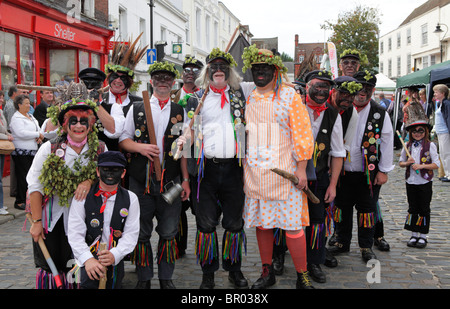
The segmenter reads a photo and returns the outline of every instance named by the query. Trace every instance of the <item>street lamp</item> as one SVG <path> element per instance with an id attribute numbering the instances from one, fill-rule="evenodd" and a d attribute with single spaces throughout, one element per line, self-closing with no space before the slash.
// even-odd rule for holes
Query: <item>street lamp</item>
<path id="1" fill-rule="evenodd" d="M 153 49 L 153 9 L 155 5 L 155 0 L 148 0 L 148 4 L 150 8 L 150 49 Z"/>
<path id="2" fill-rule="evenodd" d="M 443 41 L 448 31 L 448 27 L 446 24 L 438 23 L 434 32 L 435 33 L 438 35 L 440 43 L 440 56 L 441 64 L 443 61 Z M 446 28 L 446 30 L 442 38 L 441 40 L 440 36 L 442 32 L 443 33 L 444 32 L 441 28 L 441 26 L 445 26 Z"/>

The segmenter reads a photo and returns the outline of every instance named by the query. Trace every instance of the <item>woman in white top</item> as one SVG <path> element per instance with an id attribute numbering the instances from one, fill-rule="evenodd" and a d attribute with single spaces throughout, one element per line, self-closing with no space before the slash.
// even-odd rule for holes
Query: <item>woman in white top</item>
<path id="1" fill-rule="evenodd" d="M 0 155 L 0 215 L 6 215 L 9 213 L 6 209 L 3 204 L 3 190 L 2 181 L 3 171 L 4 167 L 5 155 Z M 7 124 L 6 119 L 4 115 L 3 110 L 0 109 L 0 140 L 8 140 L 12 141 L 13 139 L 12 135 L 7 131 Z M 0 93 L 0 105 L 3 105 L 4 99 L 4 94 L 1 90 Z"/>
<path id="2" fill-rule="evenodd" d="M 26 176 L 30 168 L 39 146 L 43 139 L 38 122 L 29 112 L 31 106 L 29 97 L 25 95 L 20 95 L 14 99 L 14 105 L 17 111 L 14 114 L 11 120 L 10 126 L 10 130 L 14 139 L 15 150 L 11 154 L 12 159 L 14 160 L 17 183 L 17 189 L 16 200 L 14 206 L 15 208 L 23 210 L 25 209 L 27 187 Z"/>

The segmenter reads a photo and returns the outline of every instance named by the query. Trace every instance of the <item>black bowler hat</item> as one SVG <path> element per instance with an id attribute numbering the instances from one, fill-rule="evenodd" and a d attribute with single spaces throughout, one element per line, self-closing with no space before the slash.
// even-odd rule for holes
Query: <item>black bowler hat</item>
<path id="1" fill-rule="evenodd" d="M 108 151 L 101 153 L 98 157 L 98 164 L 96 164 L 100 167 L 105 166 L 111 167 L 112 166 L 125 168 L 127 163 L 125 156 L 120 152 L 118 151 Z"/>
<path id="2" fill-rule="evenodd" d="M 330 71 L 324 70 L 315 70 L 313 71 L 308 73 L 305 77 L 305 82 L 307 83 L 313 79 L 317 79 L 329 82 L 332 86 L 333 85 L 335 84 L 333 80 L 333 75 Z"/>
<path id="3" fill-rule="evenodd" d="M 82 70 L 81 70 L 78 75 L 78 77 L 82 80 L 87 79 L 91 79 L 98 80 L 103 82 L 106 78 L 106 74 L 100 70 L 96 68 L 87 68 Z"/>

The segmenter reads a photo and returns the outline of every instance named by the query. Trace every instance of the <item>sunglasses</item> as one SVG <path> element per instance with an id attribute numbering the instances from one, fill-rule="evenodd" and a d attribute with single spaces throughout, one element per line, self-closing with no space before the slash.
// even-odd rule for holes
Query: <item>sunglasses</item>
<path id="1" fill-rule="evenodd" d="M 344 60 L 342 63 L 347 66 L 348 65 L 350 65 L 355 66 L 359 64 L 359 61 L 355 60 Z"/>
<path id="2" fill-rule="evenodd" d="M 422 134 L 426 132 L 424 131 L 426 130 L 422 129 L 415 130 L 417 129 L 411 131 L 411 133 L 416 134 Z"/>
<path id="3" fill-rule="evenodd" d="M 191 73 L 196 74 L 200 71 L 199 70 L 198 68 L 193 68 L 187 67 L 189 68 L 185 68 L 184 71 L 187 74 Z"/>
<path id="4" fill-rule="evenodd" d="M 170 82 L 174 80 L 174 77 L 170 75 L 164 74 L 157 74 L 152 76 L 152 79 L 159 82 Z"/>

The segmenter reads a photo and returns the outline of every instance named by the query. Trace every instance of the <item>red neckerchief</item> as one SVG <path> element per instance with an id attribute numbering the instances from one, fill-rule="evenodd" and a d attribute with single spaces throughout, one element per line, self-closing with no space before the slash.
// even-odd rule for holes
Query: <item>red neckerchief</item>
<path id="1" fill-rule="evenodd" d="M 190 93 L 194 93 L 199 90 L 197 89 L 199 88 L 195 88 L 191 91 L 188 91 L 183 85 L 183 88 L 184 92 L 188 94 Z"/>
<path id="2" fill-rule="evenodd" d="M 308 103 L 308 107 L 309 107 L 314 111 L 314 115 L 315 119 L 317 119 L 323 111 L 327 110 L 329 108 L 326 105 L 326 104 L 319 105 L 317 106 L 309 104 Z"/>
<path id="3" fill-rule="evenodd" d="M 168 102 L 169 100 L 169 98 L 166 100 L 161 100 L 157 99 L 159 100 L 159 105 L 161 109 L 161 111 Z"/>
<path id="4" fill-rule="evenodd" d="M 100 188 L 99 187 L 99 191 L 94 195 L 97 196 L 97 197 L 101 195 L 103 198 L 103 203 L 100 209 L 100 213 L 103 213 L 105 209 L 107 200 L 110 197 L 116 194 L 117 193 L 117 189 L 111 192 L 109 192 L 105 191 Z"/>
<path id="5" fill-rule="evenodd" d="M 223 109 L 226 102 L 228 102 L 228 100 L 226 96 L 225 91 L 226 87 L 222 89 L 218 89 L 211 85 L 210 84 L 210 89 L 215 93 L 221 94 L 221 108 Z"/>
<path id="6" fill-rule="evenodd" d="M 123 103 L 122 98 L 122 96 L 128 94 L 128 90 L 123 91 L 125 92 L 119 93 L 115 93 L 111 91 L 111 93 L 115 96 L 116 100 L 116 103 L 121 104 Z"/>

